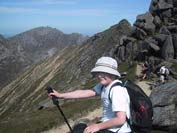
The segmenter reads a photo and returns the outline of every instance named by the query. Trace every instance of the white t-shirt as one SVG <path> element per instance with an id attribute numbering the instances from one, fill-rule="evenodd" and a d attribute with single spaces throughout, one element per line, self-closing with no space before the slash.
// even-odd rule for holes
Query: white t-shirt
<path id="1" fill-rule="evenodd" d="M 102 121 L 106 121 L 111 119 L 115 117 L 116 113 L 116 112 L 121 111 L 126 112 L 127 117 L 129 120 L 130 116 L 130 110 L 129 105 L 130 107 L 130 101 L 128 93 L 126 88 L 125 88 L 121 86 L 115 86 L 110 90 L 110 88 L 114 83 L 119 82 L 121 83 L 122 82 L 118 80 L 114 80 L 111 84 L 105 87 L 102 86 L 104 85 L 98 84 L 92 89 L 98 94 L 96 95 L 101 95 L 101 97 L 103 108 L 103 116 L 101 120 Z M 122 126 L 123 125 L 113 128 L 108 129 L 113 132 L 131 132 L 130 126 L 129 126 L 127 122 Z M 109 96 L 109 91 L 110 91 L 110 95 Z"/>
<path id="2" fill-rule="evenodd" d="M 160 69 L 160 74 L 165 74 L 165 70 L 166 70 L 165 66 L 162 66 Z"/>
<path id="3" fill-rule="evenodd" d="M 162 74 L 169 75 L 169 71 L 168 68 L 167 68 L 164 66 L 163 65 L 160 69 L 160 74 Z"/>

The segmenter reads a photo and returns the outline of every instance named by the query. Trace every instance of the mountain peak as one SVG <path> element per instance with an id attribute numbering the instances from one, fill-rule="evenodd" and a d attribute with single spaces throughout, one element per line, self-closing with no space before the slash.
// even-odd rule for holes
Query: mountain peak
<path id="1" fill-rule="evenodd" d="M 15 36 L 27 34 L 33 35 L 37 35 L 42 36 L 47 35 L 52 33 L 56 34 L 55 33 L 63 35 L 61 34 L 65 34 L 63 32 L 55 28 L 54 28 L 47 26 L 46 27 L 42 26 L 40 27 L 38 27 L 28 30 L 17 35 Z"/>
<path id="2" fill-rule="evenodd" d="M 4 42 L 6 40 L 3 35 L 0 34 L 0 42 Z"/>

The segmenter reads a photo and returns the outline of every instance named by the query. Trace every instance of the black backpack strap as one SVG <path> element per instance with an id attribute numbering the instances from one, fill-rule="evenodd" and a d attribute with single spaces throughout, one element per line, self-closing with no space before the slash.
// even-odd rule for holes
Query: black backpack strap
<path id="1" fill-rule="evenodd" d="M 120 86 L 125 87 L 125 86 L 127 82 L 126 80 L 124 83 L 117 82 L 112 85 L 109 91 L 109 100 L 112 102 L 110 95 L 110 93 L 113 87 L 116 86 Z M 129 118 L 126 116 L 126 120 L 129 126 L 131 127 L 131 123 Z M 117 131 L 118 132 L 120 129 Z M 122 126 L 123 126 L 123 125 L 122 124 Z"/>
<path id="2" fill-rule="evenodd" d="M 118 86 L 123 86 L 123 83 L 117 82 L 115 83 L 110 87 L 108 97 L 109 95 L 109 100 L 112 102 L 111 98 L 110 93 L 113 87 Z"/>

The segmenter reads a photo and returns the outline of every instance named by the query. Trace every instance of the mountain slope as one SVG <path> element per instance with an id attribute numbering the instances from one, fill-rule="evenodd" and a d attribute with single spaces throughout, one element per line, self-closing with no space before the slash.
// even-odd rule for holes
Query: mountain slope
<path id="1" fill-rule="evenodd" d="M 103 55 L 108 55 L 112 54 L 112 50 L 118 43 L 119 38 L 124 34 L 128 34 L 131 29 L 130 25 L 125 19 L 118 24 L 103 32 L 97 34 L 86 41 L 83 45 L 73 46 L 64 49 L 54 56 L 45 60 L 45 61 L 34 66 L 29 69 L 18 78 L 10 84 L 2 89 L 0 93 L 0 105 L 1 125 L 0 129 L 4 129 L 9 130 L 5 127 L 14 120 L 20 120 L 24 117 L 23 124 L 24 124 L 28 121 L 24 120 L 29 116 L 33 120 L 36 118 L 32 115 L 37 113 L 39 118 L 42 114 L 37 110 L 40 106 L 51 106 L 48 99 L 46 95 L 46 91 L 44 89 L 47 85 L 51 85 L 58 90 L 63 91 L 65 89 L 72 90 L 78 88 L 90 88 L 95 83 L 91 80 L 90 69 L 94 66 L 96 59 Z M 45 116 L 46 119 L 49 119 L 49 122 L 56 121 L 56 117 L 53 121 L 49 116 Z M 15 122 L 12 127 L 16 125 L 16 129 L 21 128 Z M 16 118 L 15 116 L 23 115 L 25 114 L 27 115 Z M 38 128 L 42 128 L 43 125 L 38 125 Z M 38 121 L 41 119 L 37 119 L 33 124 Z M 33 126 L 33 130 L 37 130 Z"/>
<path id="2" fill-rule="evenodd" d="M 82 34 L 75 33 L 69 34 L 65 34 L 62 32 L 54 28 L 48 27 L 39 27 L 22 33 L 8 39 L 10 44 L 13 45 L 17 46 L 16 47 L 17 52 L 22 55 L 26 55 L 31 61 L 35 63 L 49 56 L 52 56 L 56 51 L 61 50 L 66 47 L 72 45 L 78 45 L 80 44 L 88 38 L 81 35 Z"/>
<path id="3" fill-rule="evenodd" d="M 27 67 L 30 63 L 31 65 L 31 61 L 27 59 L 23 56 L 20 56 L 15 50 L 14 51 L 15 47 L 14 45 L 10 45 L 8 40 L 6 39 L 2 36 L 0 36 L 0 76 L 1 74 L 0 79 L 0 88 L 9 82 L 17 76 L 17 74 L 21 72 L 23 67 L 24 68 Z"/>
<path id="4" fill-rule="evenodd" d="M 8 39 L 3 38 L 3 36 L 0 36 L 0 51 L 1 55 L 0 60 L 0 74 L 5 76 L 0 78 L 0 87 L 4 87 L 3 86 L 11 81 L 17 76 L 32 65 L 39 62 L 40 61 L 55 54 L 56 52 L 61 50 L 66 47 L 73 45 L 79 45 L 83 43 L 88 37 L 86 37 L 80 34 L 76 33 L 69 34 L 65 34 L 58 30 L 50 27 L 40 27 L 33 29 L 17 35 Z"/>

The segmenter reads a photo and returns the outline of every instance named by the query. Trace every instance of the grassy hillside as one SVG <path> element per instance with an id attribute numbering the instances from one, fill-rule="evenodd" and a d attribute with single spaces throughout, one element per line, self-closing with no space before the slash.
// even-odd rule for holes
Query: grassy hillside
<path id="1" fill-rule="evenodd" d="M 0 93 L 0 113 L 1 117 L 0 124 L 0 132 L 16 133 L 23 132 L 27 132 L 34 133 L 42 131 L 64 122 L 57 110 L 52 104 L 46 93 L 45 87 L 49 85 L 62 92 L 69 91 L 80 88 L 90 88 L 96 84 L 96 81 L 92 77 L 90 73 L 91 68 L 93 68 L 96 60 L 101 56 L 106 55 L 110 55 L 113 48 L 118 44 L 119 38 L 123 35 L 128 34 L 130 29 L 130 25 L 127 21 L 123 20 L 119 24 L 112 27 L 104 32 L 99 33 L 92 37 L 84 44 L 80 46 L 75 46 L 69 47 L 64 49 L 58 53 L 42 62 L 37 64 L 29 69 L 10 84 L 3 88 Z M 81 115 L 83 115 L 89 111 L 92 110 L 100 105 L 99 98 L 93 98 L 95 99 L 90 99 L 78 101 L 61 101 L 62 107 L 68 119 L 69 118 L 76 119 Z M 47 106 L 48 108 L 37 110 L 42 106 Z M 127 65 L 126 63 L 123 68 Z"/>

